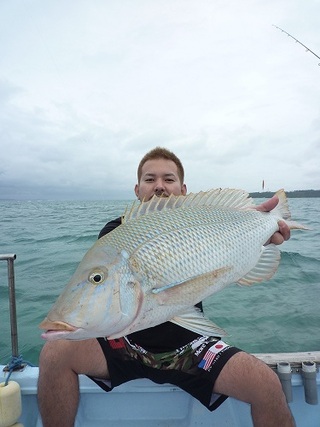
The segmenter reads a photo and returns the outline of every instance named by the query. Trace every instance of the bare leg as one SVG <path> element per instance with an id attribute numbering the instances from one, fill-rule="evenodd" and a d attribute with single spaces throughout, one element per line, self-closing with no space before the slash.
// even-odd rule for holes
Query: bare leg
<path id="1" fill-rule="evenodd" d="M 39 408 L 44 427 L 72 427 L 74 423 L 79 401 L 79 389 L 78 374 L 86 374 L 103 378 L 108 378 L 108 371 L 106 361 L 98 341 L 94 339 L 82 341 L 68 341 L 64 340 L 52 342 L 47 342 L 44 346 L 40 355 L 39 365 L 38 398 Z"/>
<path id="2" fill-rule="evenodd" d="M 214 389 L 215 392 L 231 396 L 251 404 L 251 411 L 253 422 L 255 427 L 294 427 L 295 423 L 288 406 L 279 380 L 276 374 L 264 363 L 253 356 L 243 352 L 235 355 L 229 360 L 221 372 L 215 384 Z"/>

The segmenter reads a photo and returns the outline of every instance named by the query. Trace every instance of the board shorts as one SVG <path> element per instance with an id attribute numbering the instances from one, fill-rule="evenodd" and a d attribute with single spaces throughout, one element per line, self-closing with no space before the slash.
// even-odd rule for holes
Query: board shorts
<path id="1" fill-rule="evenodd" d="M 229 396 L 213 393 L 214 384 L 224 366 L 233 355 L 242 350 L 227 344 L 217 337 L 205 337 L 198 338 L 176 350 L 162 353 L 153 353 L 130 341 L 127 337 L 111 340 L 107 340 L 103 338 L 97 338 L 107 361 L 110 381 L 89 376 L 94 382 L 107 392 L 119 385 L 134 379 L 147 378 L 158 384 L 170 383 L 184 390 L 198 400 L 211 411 L 216 410 Z"/>

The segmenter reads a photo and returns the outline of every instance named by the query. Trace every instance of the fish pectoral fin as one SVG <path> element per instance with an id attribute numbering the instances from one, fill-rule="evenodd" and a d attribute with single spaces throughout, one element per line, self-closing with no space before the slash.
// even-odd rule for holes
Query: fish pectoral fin
<path id="1" fill-rule="evenodd" d="M 192 307 L 189 311 L 185 312 L 178 316 L 176 316 L 172 319 L 170 321 L 175 324 L 184 328 L 190 330 L 195 333 L 206 336 L 217 336 L 221 337 L 227 335 L 226 331 L 221 328 L 211 321 L 205 317 L 202 311 L 196 307 Z"/>
<path id="2" fill-rule="evenodd" d="M 186 280 L 169 284 L 158 288 L 153 288 L 151 292 L 153 293 L 157 300 L 158 304 L 163 305 L 169 305 L 181 304 L 182 299 L 185 301 L 190 301 L 190 304 L 196 303 L 195 296 L 201 300 L 208 295 L 206 292 L 211 285 L 223 275 L 228 272 L 232 267 L 223 267 L 198 276 L 192 277 Z M 182 296 L 182 291 L 183 293 L 183 299 Z"/>
<path id="3" fill-rule="evenodd" d="M 249 271 L 245 276 L 237 281 L 238 284 L 243 285 L 250 286 L 256 283 L 269 280 L 275 273 L 279 265 L 280 259 L 280 251 L 275 244 L 270 244 L 262 247 L 261 255 L 257 263 L 254 268 Z"/>

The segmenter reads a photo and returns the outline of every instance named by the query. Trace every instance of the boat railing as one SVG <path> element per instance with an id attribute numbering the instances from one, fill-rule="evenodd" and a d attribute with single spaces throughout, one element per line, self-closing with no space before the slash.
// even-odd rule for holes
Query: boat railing
<path id="1" fill-rule="evenodd" d="M 11 326 L 11 335 L 12 357 L 19 357 L 18 344 L 17 318 L 16 311 L 15 283 L 14 266 L 14 261 L 16 258 L 16 254 L 0 254 L 0 261 L 7 261 L 7 275 L 8 279 L 9 299 L 10 324 Z"/>

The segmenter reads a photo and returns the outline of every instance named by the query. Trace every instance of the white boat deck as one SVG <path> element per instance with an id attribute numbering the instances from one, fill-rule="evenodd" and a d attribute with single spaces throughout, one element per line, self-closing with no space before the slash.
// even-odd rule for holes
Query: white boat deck
<path id="1" fill-rule="evenodd" d="M 230 398 L 212 413 L 185 392 L 172 385 L 157 385 L 148 380 L 135 380 L 121 386 L 108 393 L 104 392 L 88 378 L 81 376 L 80 382 L 81 397 L 75 427 L 192 427 L 196 426 L 239 427 L 252 427 L 249 405 Z M 24 371 L 12 373 L 10 380 L 16 381 L 20 384 L 22 396 L 22 415 L 19 421 L 26 427 L 43 427 L 39 415 L 36 396 L 38 372 L 38 367 L 26 367 Z M 290 404 L 296 423 L 297 427 L 320 427 L 320 405 L 311 405 L 305 402 L 305 397 L 302 376 L 298 373 L 292 373 L 292 390 L 293 400 Z M 320 396 L 320 375 L 318 371 L 316 380 L 318 393 Z M 1 372 L 4 366 L 0 366 Z"/>

